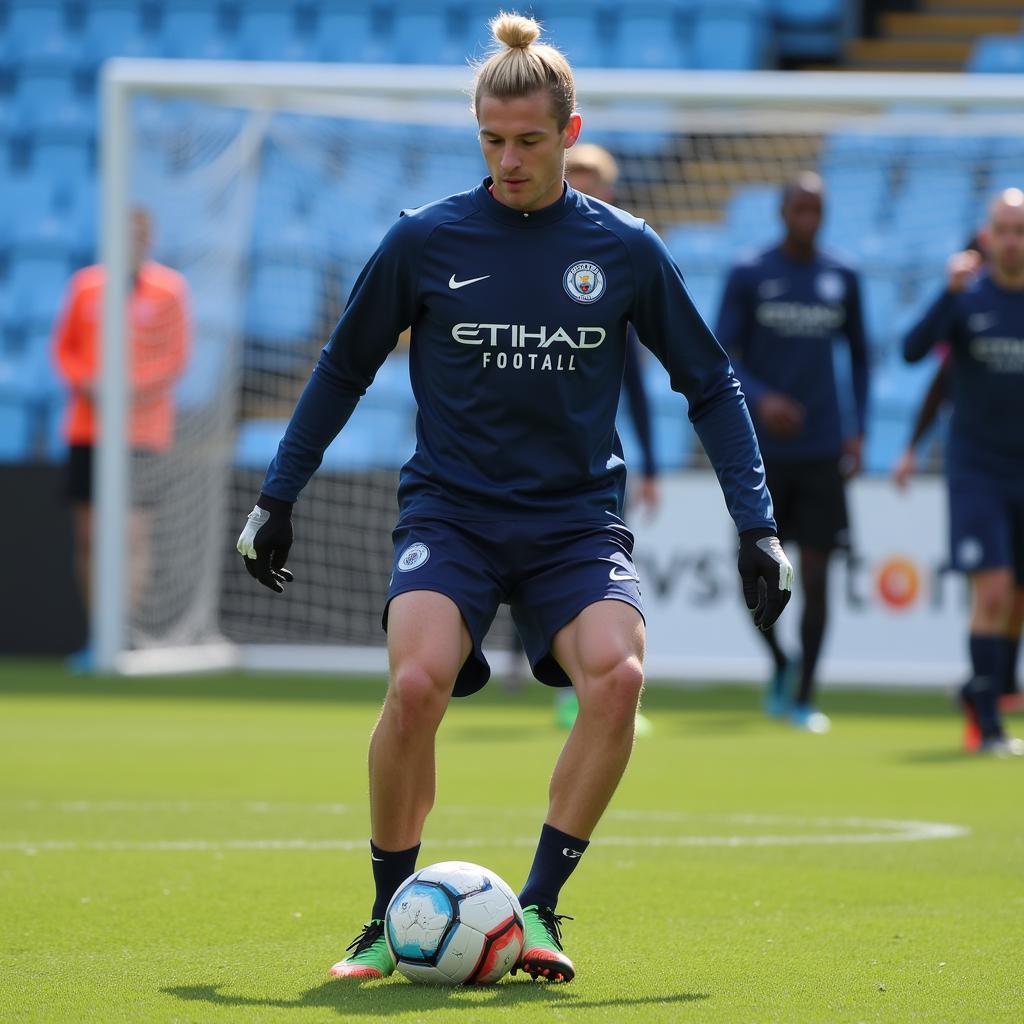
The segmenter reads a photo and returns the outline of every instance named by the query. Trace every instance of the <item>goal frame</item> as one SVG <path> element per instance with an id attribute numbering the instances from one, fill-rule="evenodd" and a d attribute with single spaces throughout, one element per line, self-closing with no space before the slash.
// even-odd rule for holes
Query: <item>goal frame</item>
<path id="1" fill-rule="evenodd" d="M 133 142 L 131 101 L 142 95 L 186 97 L 248 108 L 283 108 L 282 95 L 299 110 L 322 112 L 341 96 L 381 98 L 399 102 L 465 97 L 467 106 L 473 73 L 461 66 L 341 65 L 117 58 L 104 63 L 101 76 L 100 231 L 99 258 L 108 271 L 104 296 L 99 388 L 101 437 L 94 469 L 96 508 L 93 552 L 91 638 L 98 671 L 134 674 L 237 668 L 382 672 L 387 668 L 384 648 L 219 643 L 137 651 L 127 650 L 128 563 L 123 542 L 128 533 L 129 490 L 127 429 L 128 383 L 126 366 L 128 235 Z M 680 106 L 737 102 L 754 109 L 783 103 L 795 109 L 825 104 L 934 103 L 976 112 L 979 107 L 1020 104 L 1020 76 L 947 73 L 735 72 L 584 69 L 576 72 L 577 91 L 587 102 L 660 101 Z M 503 668 L 503 652 L 488 652 L 497 671 Z"/>

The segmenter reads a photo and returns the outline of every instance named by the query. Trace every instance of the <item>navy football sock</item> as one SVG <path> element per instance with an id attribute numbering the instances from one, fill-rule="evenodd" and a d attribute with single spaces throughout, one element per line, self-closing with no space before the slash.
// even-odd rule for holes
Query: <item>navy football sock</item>
<path id="1" fill-rule="evenodd" d="M 1017 666 L 1020 635 L 1007 637 L 1007 650 L 1005 670 L 1002 689 L 1003 694 L 1011 695 L 1018 692 L 1017 673 Z"/>
<path id="2" fill-rule="evenodd" d="M 373 875 L 376 889 L 375 900 L 371 913 L 371 919 L 383 919 L 389 902 L 403 881 L 414 872 L 420 844 L 403 851 L 386 851 L 377 847 L 371 840 L 370 844 Z"/>
<path id="3" fill-rule="evenodd" d="M 1006 637 L 972 634 L 969 639 L 970 655 L 974 677 L 962 688 L 962 696 L 974 707 L 983 739 L 997 738 L 1003 734 L 998 705 L 998 697 L 1001 692 L 1009 643 Z"/>
<path id="4" fill-rule="evenodd" d="M 529 876 L 519 897 L 521 906 L 538 905 L 552 909 L 556 907 L 560 890 L 572 873 L 589 844 L 589 840 L 581 840 L 559 830 L 548 824 L 544 824 Z"/>

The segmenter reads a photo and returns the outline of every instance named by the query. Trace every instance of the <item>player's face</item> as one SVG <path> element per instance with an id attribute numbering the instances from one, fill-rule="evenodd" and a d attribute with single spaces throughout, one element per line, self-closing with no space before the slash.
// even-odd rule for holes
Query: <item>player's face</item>
<path id="1" fill-rule="evenodd" d="M 477 111 L 480 128 L 479 136 L 484 157 L 494 183 L 493 194 L 500 203 L 522 211 L 538 210 L 555 202 L 562 196 L 565 150 L 578 139 L 581 121 L 575 113 L 561 131 L 551 110 L 551 99 L 547 91 L 538 91 L 525 96 L 506 100 L 485 94 L 481 99 Z"/>
<path id="2" fill-rule="evenodd" d="M 786 200 L 782 208 L 782 217 L 789 238 L 798 245 L 806 247 L 813 245 L 821 225 L 823 214 L 823 204 L 821 195 L 814 192 L 797 191 Z"/>
<path id="3" fill-rule="evenodd" d="M 577 191 L 605 202 L 612 202 L 612 189 L 605 183 L 597 172 L 588 168 L 578 168 L 566 171 L 566 179 L 571 187 Z"/>
<path id="4" fill-rule="evenodd" d="M 992 208 L 987 241 L 991 260 L 1002 273 L 1015 277 L 1024 273 L 1024 206 L 998 203 Z"/>

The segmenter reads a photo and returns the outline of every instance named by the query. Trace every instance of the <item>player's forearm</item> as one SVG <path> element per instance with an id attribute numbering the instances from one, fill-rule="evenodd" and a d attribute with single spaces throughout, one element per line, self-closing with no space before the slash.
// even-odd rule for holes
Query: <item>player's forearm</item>
<path id="1" fill-rule="evenodd" d="M 320 465 L 324 452 L 348 420 L 364 390 L 331 371 L 328 358 L 324 354 L 303 390 L 260 491 L 280 500 L 293 502 Z"/>
<path id="2" fill-rule="evenodd" d="M 771 500 L 767 490 L 763 465 L 753 425 L 742 395 L 735 387 L 721 390 L 712 402 L 706 402 L 700 414 L 693 421 L 699 438 L 717 474 L 729 512 L 739 532 L 760 527 L 777 528 L 772 513 Z"/>
<path id="3" fill-rule="evenodd" d="M 947 368 L 944 364 L 936 374 L 931 383 L 916 417 L 909 444 L 912 448 L 916 447 L 930 430 L 937 418 L 940 410 L 946 398 L 946 378 Z"/>
<path id="4" fill-rule="evenodd" d="M 915 362 L 925 357 L 937 343 L 950 338 L 954 323 L 956 297 L 949 290 L 944 290 L 918 323 L 905 336 L 903 344 L 903 354 L 906 361 Z"/>

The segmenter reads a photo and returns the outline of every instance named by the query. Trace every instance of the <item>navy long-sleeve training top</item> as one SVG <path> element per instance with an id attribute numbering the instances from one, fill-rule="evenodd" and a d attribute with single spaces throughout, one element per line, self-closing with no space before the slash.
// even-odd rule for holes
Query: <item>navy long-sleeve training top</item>
<path id="1" fill-rule="evenodd" d="M 628 323 L 668 370 L 672 387 L 687 397 L 690 417 L 717 473 L 737 529 L 775 526 L 756 436 L 730 361 L 694 307 L 680 273 L 658 236 L 641 220 L 566 187 L 560 200 L 539 211 L 520 212 L 494 200 L 487 179 L 478 187 L 405 214 L 392 228 L 358 277 L 348 303 L 301 396 L 262 486 L 266 495 L 294 502 L 403 330 L 411 324 L 410 373 L 417 406 L 417 449 L 400 473 L 399 502 L 402 519 L 420 515 L 492 521 L 524 517 L 588 523 L 622 515 L 625 468 L 614 422 L 622 381 Z"/>
<path id="2" fill-rule="evenodd" d="M 849 348 L 857 434 L 864 433 L 868 400 L 868 356 L 857 275 L 849 266 L 821 250 L 808 262 L 789 259 L 777 245 L 736 266 L 731 272 L 722 299 L 716 335 L 731 358 L 752 410 L 762 451 L 768 460 L 795 461 L 840 456 L 845 434 L 833 363 L 833 344 L 840 335 L 846 338 Z M 802 428 L 795 437 L 778 437 L 758 422 L 756 404 L 766 392 L 778 392 L 800 403 L 806 412 Z"/>
<path id="3" fill-rule="evenodd" d="M 947 472 L 953 477 L 979 472 L 999 478 L 1005 485 L 1024 491 L 1024 295 L 1024 291 L 1011 291 L 998 286 L 985 270 L 960 294 L 944 290 L 904 339 L 904 357 L 911 362 L 921 359 L 939 342 L 948 341 L 951 349 L 953 406 L 946 451 Z"/>

